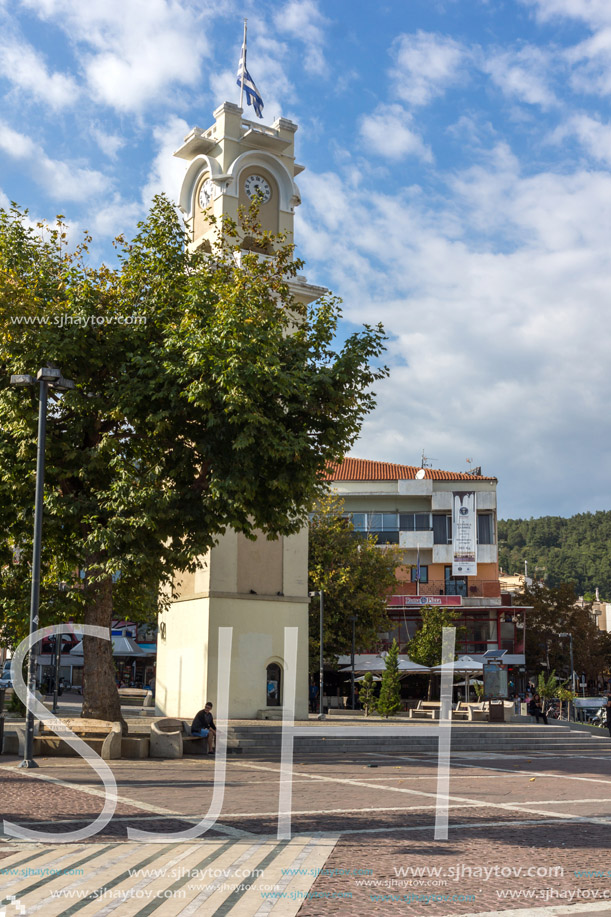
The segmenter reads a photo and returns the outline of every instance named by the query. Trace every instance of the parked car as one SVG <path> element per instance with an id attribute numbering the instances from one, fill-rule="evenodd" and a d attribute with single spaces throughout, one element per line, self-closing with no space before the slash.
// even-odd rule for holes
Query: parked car
<path id="1" fill-rule="evenodd" d="M 11 666 L 11 661 L 7 660 L 4 664 L 0 676 L 0 690 L 12 687 Z"/>

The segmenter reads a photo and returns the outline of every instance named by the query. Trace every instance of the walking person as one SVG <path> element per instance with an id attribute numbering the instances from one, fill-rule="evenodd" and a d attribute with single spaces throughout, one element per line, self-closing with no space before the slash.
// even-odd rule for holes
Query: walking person
<path id="1" fill-rule="evenodd" d="M 203 710 L 200 710 L 196 715 L 191 726 L 191 735 L 207 738 L 208 754 L 215 754 L 216 726 L 213 719 L 212 710 L 213 706 L 211 702 L 207 702 Z"/>
<path id="2" fill-rule="evenodd" d="M 537 725 L 541 717 L 545 725 L 548 725 L 547 717 L 543 709 L 541 700 L 539 694 L 535 694 L 529 704 L 528 711 L 531 716 L 535 716 Z"/>

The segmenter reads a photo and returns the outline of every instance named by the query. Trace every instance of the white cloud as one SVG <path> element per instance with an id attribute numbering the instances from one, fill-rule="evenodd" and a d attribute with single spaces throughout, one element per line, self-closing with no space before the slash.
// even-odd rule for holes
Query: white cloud
<path id="1" fill-rule="evenodd" d="M 595 26 L 603 24 L 611 24 L 611 7 L 608 0 L 522 0 L 523 3 L 535 9 L 540 20 L 549 21 L 561 17 L 582 21 Z"/>
<path id="2" fill-rule="evenodd" d="M 413 128 L 413 116 L 399 105 L 380 105 L 373 114 L 364 116 L 361 122 L 360 129 L 361 136 L 375 155 L 394 160 L 398 160 L 410 155 L 414 155 L 428 162 L 432 162 L 432 154 L 430 148 L 425 145 L 422 139 Z"/>
<path id="3" fill-rule="evenodd" d="M 580 43 L 566 52 L 565 56 L 573 68 L 571 76 L 572 85 L 577 90 L 587 94 L 592 93 L 607 95 L 611 94 L 611 26 L 600 30 L 590 38 Z"/>
<path id="4" fill-rule="evenodd" d="M 419 31 L 415 34 L 402 34 L 394 41 L 392 51 L 394 63 L 390 73 L 396 95 L 407 103 L 416 106 L 426 104 L 436 97 L 443 94 L 447 88 L 461 78 L 467 52 L 463 46 L 451 38 L 436 34 Z"/>
<path id="5" fill-rule="evenodd" d="M 548 76 L 551 65 L 550 55 L 542 49 L 532 46 L 527 46 L 517 51 L 502 52 L 493 54 L 482 63 L 482 69 L 491 76 L 492 80 L 508 97 L 547 109 L 557 104 L 556 98 L 549 86 Z"/>
<path id="6" fill-rule="evenodd" d="M 5 35 L 0 41 L 0 74 L 10 81 L 16 88 L 25 92 L 55 109 L 74 105 L 79 95 L 79 90 L 74 79 L 70 76 L 59 73 L 50 73 L 42 57 L 26 42 L 12 39 Z"/>
<path id="7" fill-rule="evenodd" d="M 110 201 L 92 212 L 89 225 L 95 240 L 101 237 L 114 238 L 120 234 L 131 234 L 138 220 L 142 219 L 144 215 L 142 203 L 125 201 L 121 199 L 120 195 L 115 194 Z"/>
<path id="8" fill-rule="evenodd" d="M 52 159 L 45 153 L 44 149 L 29 137 L 14 130 L 4 122 L 0 122 L 0 150 L 12 158 L 23 161 L 36 181 L 50 198 L 57 200 L 80 201 L 95 196 L 109 189 L 109 180 L 99 171 L 80 167 L 73 163 Z"/>
<path id="9" fill-rule="evenodd" d="M 321 13 L 316 0 L 290 0 L 274 14 L 274 24 L 279 31 L 293 39 L 302 42 L 305 46 L 305 54 L 303 61 L 306 70 L 312 73 L 324 75 L 328 69 L 323 52 L 326 39 L 325 34 L 325 28 L 328 24 L 328 20 Z"/>
<path id="10" fill-rule="evenodd" d="M 90 0 L 77 4 L 70 0 L 23 0 L 24 4 L 43 18 L 50 20 L 63 29 L 76 45 L 89 87 L 94 98 L 122 112 L 138 112 L 152 102 L 164 100 L 172 87 L 180 85 L 194 86 L 200 77 L 202 60 L 208 48 L 200 15 L 195 5 L 166 0 Z"/>
<path id="11" fill-rule="evenodd" d="M 611 165 L 611 124 L 602 122 L 585 114 L 580 114 L 572 117 L 553 133 L 551 139 L 559 143 L 569 136 L 575 136 L 590 156 L 595 160 Z"/>
<path id="12" fill-rule="evenodd" d="M 177 202 L 183 178 L 188 164 L 183 160 L 173 156 L 173 152 L 181 146 L 184 138 L 191 128 L 185 120 L 173 115 L 163 124 L 156 126 L 152 132 L 157 149 L 146 184 L 142 191 L 142 198 L 144 205 L 148 208 L 154 195 L 164 193 L 173 201 Z"/>
<path id="13" fill-rule="evenodd" d="M 505 468 L 504 493 L 525 494 L 510 510 L 530 514 L 533 503 L 556 506 L 556 512 L 575 511 L 574 495 L 561 485 L 554 469 L 581 465 L 584 444 L 603 423 L 611 393 L 607 355 L 611 346 L 611 327 L 608 322 L 608 239 L 611 232 L 611 174 L 581 170 L 567 176 L 544 171 L 524 176 L 512 152 L 502 145 L 480 166 L 455 176 L 449 188 L 445 213 L 430 209 L 424 195 L 351 188 L 338 173 L 302 176 L 303 212 L 298 219 L 297 238 L 309 263 L 308 278 L 328 283 L 344 298 L 347 317 L 357 323 L 380 319 L 392 337 L 388 357 L 392 376 L 378 386 L 379 406 L 366 425 L 354 455 L 416 462 L 422 448 L 437 460 L 436 467 L 462 468 L 470 455 L 490 474 Z M 599 461 L 591 470 L 593 492 L 603 493 L 611 462 L 597 450 Z M 552 457 L 561 454 L 563 463 L 556 465 Z"/>
<path id="14" fill-rule="evenodd" d="M 97 144 L 104 154 L 110 159 L 115 160 L 119 151 L 125 144 L 125 138 L 117 134 L 109 133 L 103 130 L 94 124 L 91 128 L 91 134 Z"/>

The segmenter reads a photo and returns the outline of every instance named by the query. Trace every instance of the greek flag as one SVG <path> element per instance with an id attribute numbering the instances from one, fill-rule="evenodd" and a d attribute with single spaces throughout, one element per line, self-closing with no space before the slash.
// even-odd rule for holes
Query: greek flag
<path id="1" fill-rule="evenodd" d="M 253 106 L 257 117 L 263 118 L 262 112 L 264 105 L 262 98 L 254 82 L 247 69 L 246 62 L 246 36 L 245 34 L 237 76 L 237 84 L 241 89 L 241 102 L 242 100 L 242 93 L 246 93 L 247 104 Z"/>

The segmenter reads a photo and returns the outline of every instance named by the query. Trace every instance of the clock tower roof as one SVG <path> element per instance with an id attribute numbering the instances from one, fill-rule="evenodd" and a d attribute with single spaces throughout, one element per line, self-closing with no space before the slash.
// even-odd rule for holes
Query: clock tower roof
<path id="1" fill-rule="evenodd" d="M 210 246 L 219 221 L 226 217 L 238 222 L 240 208 L 246 208 L 256 197 L 259 201 L 259 220 L 263 229 L 274 235 L 283 233 L 290 242 L 293 238 L 294 209 L 302 200 L 295 179 L 305 168 L 295 161 L 294 144 L 297 125 L 286 118 L 277 118 L 270 127 L 243 118 L 243 109 L 231 102 L 225 102 L 214 111 L 215 123 L 207 129 L 193 127 L 174 155 L 188 163 L 179 195 L 179 205 L 184 215 L 190 238 L 191 247 Z M 300 291 L 299 299 L 310 302 L 326 292 L 323 288 L 308 284 L 301 276 L 295 282 Z M 245 238 L 244 248 L 250 247 Z"/>

